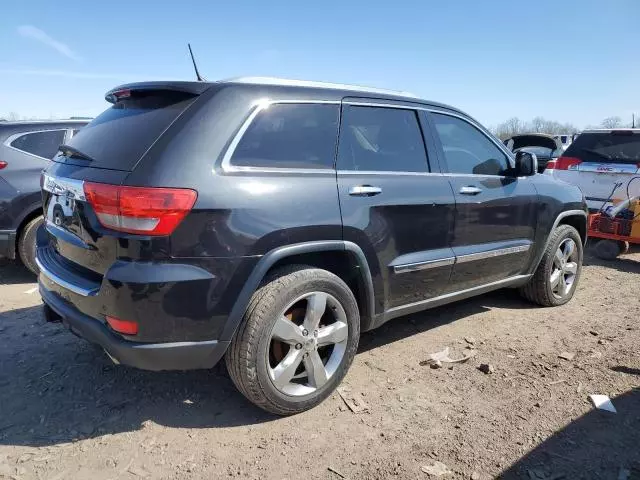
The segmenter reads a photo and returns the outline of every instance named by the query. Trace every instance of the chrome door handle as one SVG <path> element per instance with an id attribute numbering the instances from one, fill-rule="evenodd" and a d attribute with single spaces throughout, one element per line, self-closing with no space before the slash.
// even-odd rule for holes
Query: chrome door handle
<path id="1" fill-rule="evenodd" d="M 382 189 L 378 187 L 367 185 L 360 185 L 356 186 L 352 186 L 349 190 L 349 195 L 354 196 L 373 196 L 382 193 Z"/>
<path id="2" fill-rule="evenodd" d="M 463 186 L 459 191 L 460 194 L 467 195 L 476 195 L 482 192 L 483 191 L 479 188 L 474 186 Z"/>

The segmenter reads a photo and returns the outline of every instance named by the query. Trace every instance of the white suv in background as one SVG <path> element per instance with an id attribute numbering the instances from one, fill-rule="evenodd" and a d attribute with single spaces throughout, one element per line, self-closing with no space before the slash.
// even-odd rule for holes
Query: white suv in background
<path id="1" fill-rule="evenodd" d="M 548 163 L 544 173 L 566 182 L 580 187 L 586 198 L 590 210 L 600 210 L 611 204 L 640 194 L 640 129 L 619 129 L 586 130 L 576 137 L 560 157 Z"/>

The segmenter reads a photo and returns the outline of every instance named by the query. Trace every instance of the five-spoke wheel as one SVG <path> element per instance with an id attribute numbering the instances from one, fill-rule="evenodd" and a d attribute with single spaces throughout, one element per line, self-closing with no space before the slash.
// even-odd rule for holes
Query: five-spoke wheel
<path id="1" fill-rule="evenodd" d="M 233 382 L 248 399 L 265 410 L 282 415 L 297 413 L 313 407 L 329 396 L 345 375 L 355 355 L 359 339 L 360 323 L 358 307 L 352 291 L 339 277 L 325 270 L 302 266 L 291 266 L 273 273 L 254 294 L 242 324 L 233 339 L 226 356 L 226 364 Z"/>

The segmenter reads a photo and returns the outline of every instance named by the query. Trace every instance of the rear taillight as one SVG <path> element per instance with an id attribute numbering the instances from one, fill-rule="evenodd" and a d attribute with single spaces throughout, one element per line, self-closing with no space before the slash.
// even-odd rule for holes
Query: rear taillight
<path id="1" fill-rule="evenodd" d="M 129 233 L 159 236 L 171 234 L 192 208 L 197 198 L 197 192 L 190 189 L 119 186 L 97 183 L 85 182 L 84 187 L 85 196 L 93 208 L 100 223 L 105 227 L 115 230 Z"/>
<path id="2" fill-rule="evenodd" d="M 8 166 L 8 163 L 5 161 L 0 161 L 0 170 L 1 170 Z"/>
<path id="3" fill-rule="evenodd" d="M 106 320 L 110 327 L 117 332 L 127 335 L 136 335 L 138 332 L 138 324 L 133 321 L 119 319 L 115 317 L 110 316 L 106 316 Z"/>
<path id="4" fill-rule="evenodd" d="M 556 159 L 548 162 L 546 169 L 567 170 L 574 169 L 583 162 L 579 159 L 574 157 L 560 157 Z"/>

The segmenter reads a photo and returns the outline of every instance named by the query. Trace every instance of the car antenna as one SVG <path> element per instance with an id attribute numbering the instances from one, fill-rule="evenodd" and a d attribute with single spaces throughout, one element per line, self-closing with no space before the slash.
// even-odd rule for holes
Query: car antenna
<path id="1" fill-rule="evenodd" d="M 188 42 L 188 47 L 193 64 L 196 75 L 198 81 L 206 81 L 200 74 L 197 67 L 195 59 L 193 54 L 192 49 L 189 43 Z"/>

